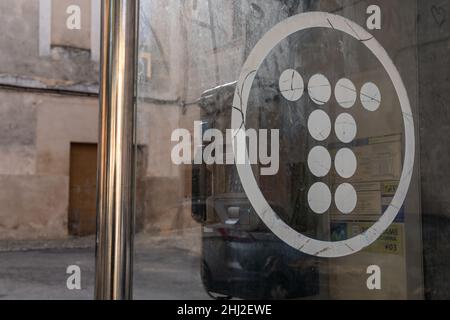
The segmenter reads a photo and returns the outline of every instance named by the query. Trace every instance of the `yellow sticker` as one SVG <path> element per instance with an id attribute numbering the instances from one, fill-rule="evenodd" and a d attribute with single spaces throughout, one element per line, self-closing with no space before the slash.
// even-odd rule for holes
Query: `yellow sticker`
<path id="1" fill-rule="evenodd" d="M 404 224 L 400 223 L 395 223 L 386 229 L 386 230 L 372 245 L 363 250 L 366 252 L 381 253 L 400 255 L 403 255 L 404 249 Z M 348 223 L 348 233 L 351 235 L 355 235 L 365 231 L 372 225 L 370 223 L 358 222 L 353 223 Z"/>

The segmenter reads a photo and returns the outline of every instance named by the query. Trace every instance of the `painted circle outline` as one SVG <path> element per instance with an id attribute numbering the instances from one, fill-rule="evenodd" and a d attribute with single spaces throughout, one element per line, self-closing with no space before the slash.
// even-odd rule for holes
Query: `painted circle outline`
<path id="1" fill-rule="evenodd" d="M 304 253 L 315 256 L 328 258 L 348 256 L 361 250 L 373 243 L 394 221 L 407 195 L 413 172 L 415 151 L 415 138 L 413 116 L 407 92 L 400 74 L 386 51 L 374 37 L 359 25 L 344 17 L 323 12 L 309 12 L 293 16 L 282 21 L 269 30 L 255 46 L 243 66 L 236 88 L 233 104 L 231 123 L 233 134 L 232 144 L 234 156 L 238 161 L 238 150 L 245 150 L 245 163 L 236 161 L 237 170 L 244 190 L 251 204 L 258 215 L 268 228 L 281 240 L 292 247 Z M 388 74 L 397 94 L 402 112 L 405 132 L 405 149 L 402 173 L 398 188 L 390 204 L 377 222 L 364 232 L 349 239 L 333 242 L 314 239 L 297 232 L 279 218 L 270 206 L 260 190 L 250 165 L 246 146 L 237 146 L 239 133 L 245 132 L 245 119 L 250 91 L 257 72 L 263 62 L 274 47 L 287 37 L 296 32 L 314 28 L 325 28 L 343 32 L 359 41 L 366 46 L 379 61 Z"/>

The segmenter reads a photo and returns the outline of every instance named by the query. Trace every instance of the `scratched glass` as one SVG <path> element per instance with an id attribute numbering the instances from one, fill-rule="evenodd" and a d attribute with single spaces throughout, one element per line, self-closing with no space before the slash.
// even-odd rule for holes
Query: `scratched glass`
<path id="1" fill-rule="evenodd" d="M 147 187 L 140 200 L 149 204 L 142 211 L 143 226 L 149 232 L 162 233 L 172 230 L 192 255 L 186 260 L 190 269 L 171 278 L 170 282 L 180 281 L 192 290 L 176 292 L 177 297 L 203 297 L 204 290 L 212 297 L 261 298 L 384 299 L 449 298 L 449 288 L 441 280 L 449 278 L 447 245 L 437 248 L 431 244 L 449 234 L 449 213 L 445 192 L 450 181 L 445 164 L 447 113 L 443 108 L 448 81 L 448 2 L 425 3 L 421 0 L 412 6 L 406 0 L 382 1 L 376 7 L 353 1 L 194 1 L 143 1 L 141 5 L 138 138 L 148 152 Z M 249 166 L 239 162 L 239 146 L 246 147 L 248 159 Z M 317 11 L 333 14 L 316 18 L 301 14 Z M 246 140 L 238 141 L 238 132 L 249 131 Z M 158 191 L 147 189 L 157 184 Z M 432 126 L 434 120 L 443 126 Z"/>
<path id="2" fill-rule="evenodd" d="M 136 233 L 134 275 L 134 297 L 138 299 L 209 299 L 213 298 L 314 299 L 450 299 L 450 166 L 450 95 L 450 0 L 380 0 L 372 2 L 353 0 L 140 0 L 137 95 Z M 94 275 L 96 161 L 98 134 L 98 95 L 100 0 L 1 0 L 0 78 L 0 299 L 89 299 L 93 297 Z"/>

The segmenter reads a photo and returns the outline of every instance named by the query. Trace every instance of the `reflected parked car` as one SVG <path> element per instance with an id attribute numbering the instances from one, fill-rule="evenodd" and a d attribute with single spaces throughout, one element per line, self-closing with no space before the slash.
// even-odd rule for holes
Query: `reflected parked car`
<path id="1" fill-rule="evenodd" d="M 232 228 L 222 228 L 218 225 L 203 227 L 203 250 L 201 275 L 205 289 L 209 292 L 221 294 L 225 296 L 236 297 L 248 299 L 285 299 L 318 295 L 319 291 L 319 272 L 314 258 L 305 255 L 285 244 L 270 232 L 259 232 L 237 231 Z"/>
<path id="2" fill-rule="evenodd" d="M 255 299 L 276 299 L 297 298 L 317 295 L 319 291 L 319 271 L 316 258 L 304 254 L 281 241 L 264 225 L 250 204 L 242 188 L 238 174 L 234 165 L 197 165 L 192 165 L 192 214 L 194 219 L 203 225 L 201 277 L 205 288 L 213 297 Z M 234 95 L 235 82 L 205 92 L 201 99 L 203 131 L 212 128 L 225 131 L 230 122 L 231 101 Z M 286 216 L 285 210 L 275 202 L 269 203 L 274 211 L 281 217 Z"/>

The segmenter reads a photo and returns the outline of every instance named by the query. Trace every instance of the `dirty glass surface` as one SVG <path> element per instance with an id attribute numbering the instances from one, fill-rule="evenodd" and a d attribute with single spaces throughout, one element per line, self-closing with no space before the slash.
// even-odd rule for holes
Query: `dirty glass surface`
<path id="1" fill-rule="evenodd" d="M 2 23 L 2 31 L 0 35 L 0 299 L 93 299 L 96 207 L 96 169 L 98 130 L 98 78 L 99 67 L 98 54 L 99 47 L 90 43 L 98 43 L 100 11 L 99 2 L 93 1 L 94 10 L 90 10 L 91 1 L 79 0 L 72 1 L 2 0 L 0 4 L 0 19 Z M 69 6 L 78 6 L 82 25 L 80 29 L 68 29 L 66 22 L 74 13 L 66 12 Z"/>
<path id="2" fill-rule="evenodd" d="M 449 231 L 448 190 L 449 177 L 446 162 L 448 152 L 445 131 L 448 126 L 446 89 L 449 85 L 448 72 L 448 1 L 313 1 L 287 0 L 273 1 L 156 0 L 141 2 L 138 95 L 138 145 L 142 174 L 137 174 L 137 228 L 161 236 L 159 249 L 168 253 L 173 251 L 178 260 L 171 262 L 171 273 L 160 271 L 171 297 L 189 298 L 218 297 L 241 298 L 347 299 L 448 299 L 448 251 L 444 240 Z M 146 261 L 150 269 L 161 262 Z M 142 277 L 146 270 L 137 270 L 136 277 Z M 139 261 L 144 253 L 138 251 L 135 258 Z M 137 298 L 145 297 L 144 292 L 136 292 Z"/>
<path id="3" fill-rule="evenodd" d="M 135 299 L 212 299 L 216 298 L 317 299 L 450 299 L 450 264 L 450 171 L 449 167 L 450 105 L 450 0 L 140 0 L 137 115 L 136 216 L 134 291 Z M 0 68 L 0 299 L 93 299 L 94 287 L 95 217 L 98 129 L 98 83 L 100 48 L 100 0 L 0 0 Z"/>

